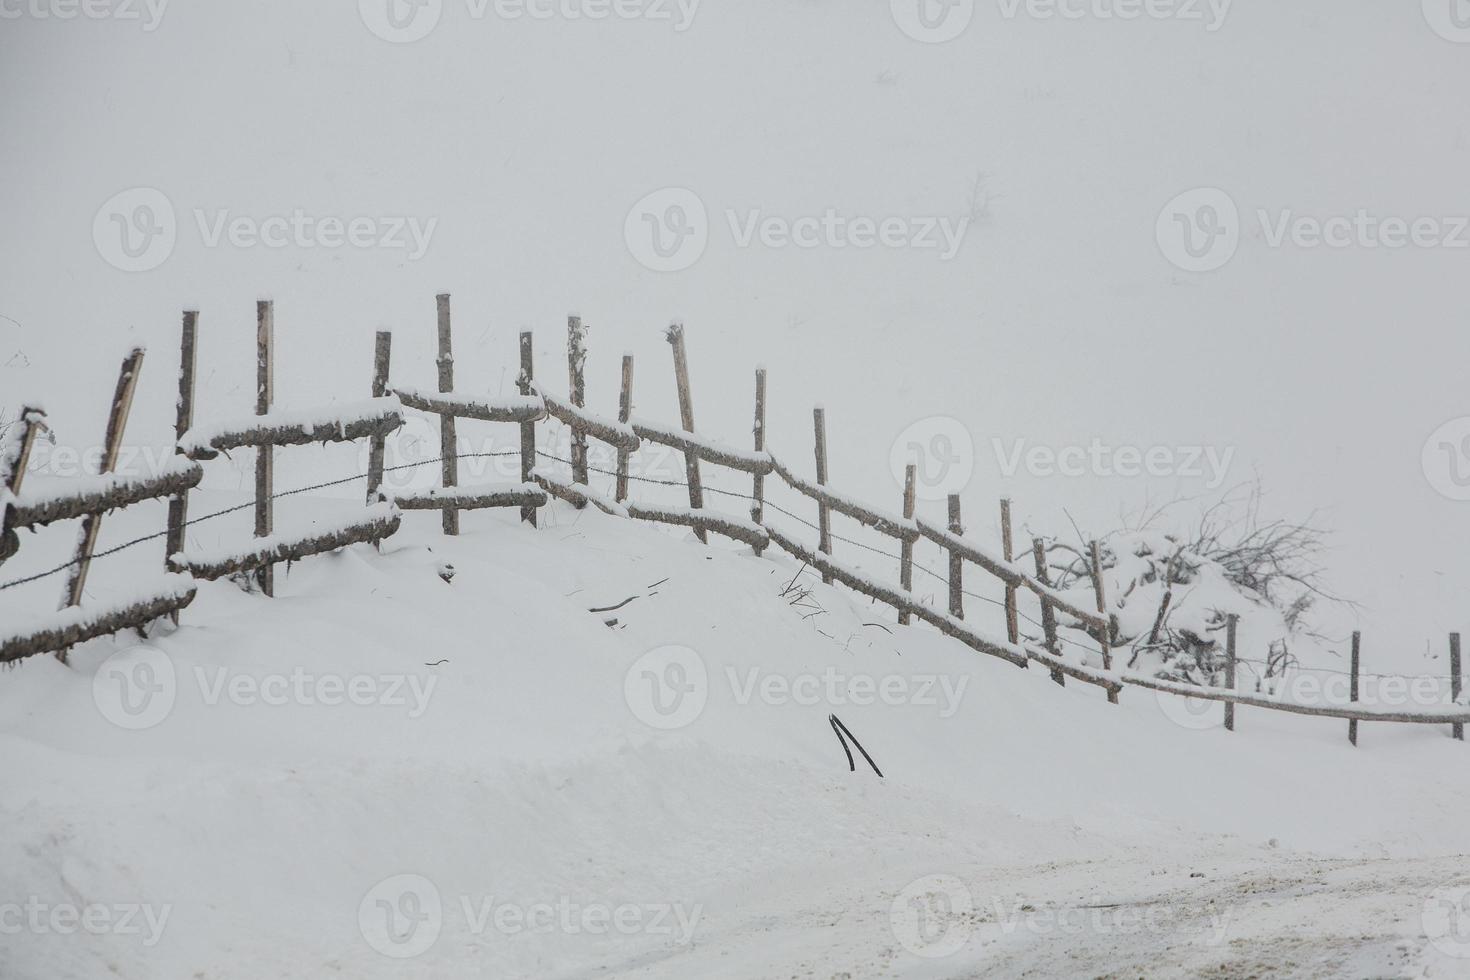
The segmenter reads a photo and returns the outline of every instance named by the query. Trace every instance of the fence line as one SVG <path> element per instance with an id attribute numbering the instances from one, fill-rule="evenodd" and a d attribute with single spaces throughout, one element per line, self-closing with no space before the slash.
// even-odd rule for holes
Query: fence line
<path id="1" fill-rule="evenodd" d="M 445 534 L 458 534 L 460 510 L 515 506 L 534 528 L 537 510 L 553 497 L 622 517 L 691 528 L 701 542 L 712 532 L 749 545 L 759 554 L 772 543 L 822 576 L 896 609 L 900 624 L 919 619 L 976 650 L 1023 668 L 1038 662 L 1061 685 L 1069 678 L 1101 688 L 1113 704 L 1125 686 L 1226 703 L 1226 728 L 1233 731 L 1236 705 L 1347 720 L 1353 745 L 1359 720 L 1448 725 L 1460 739 L 1470 707 L 1396 711 L 1358 704 L 1359 636 L 1354 634 L 1350 699 L 1347 705 L 1310 705 L 1238 691 L 1235 684 L 1236 664 L 1263 663 L 1236 656 L 1233 617 L 1229 617 L 1225 688 L 1200 687 L 1112 669 L 1117 618 L 1109 613 L 1099 542 L 1089 542 L 1087 558 L 1095 609 L 1052 588 L 1041 538 L 1032 540 L 1033 573 L 1019 566 L 1012 546 L 1010 500 L 1001 500 L 1002 552 L 997 555 L 964 535 L 958 496 L 949 498 L 949 520 L 944 527 L 915 515 L 914 467 L 907 468 L 901 516 L 847 496 L 828 486 L 827 417 L 821 405 L 813 410 L 815 482 L 799 476 L 766 448 L 766 370 L 756 368 L 754 448 L 741 450 L 697 432 L 684 328 L 677 323 L 668 329 L 681 419 L 677 429 L 632 415 L 633 357 L 623 355 L 617 420 L 586 410 L 587 329 L 576 315 L 568 318 L 568 398 L 560 398 L 534 379 L 532 334 L 520 334 L 519 395 L 493 398 L 455 392 L 449 294 L 438 295 L 437 307 L 437 392 L 391 383 L 391 333 L 376 334 L 370 400 L 308 413 L 273 412 L 274 310 L 269 300 L 257 304 L 257 397 L 254 417 L 205 427 L 194 422 L 198 313 L 184 313 L 176 442 L 178 461 L 146 480 L 111 476 L 144 354 L 133 350 L 125 362 L 109 418 L 102 473 L 42 495 L 23 490 L 23 477 L 44 413 L 23 409 L 17 433 L 0 448 L 1 563 L 18 550 L 17 530 L 78 518 L 84 522 L 75 559 L 48 571 L 0 584 L 0 591 L 69 570 L 64 607 L 20 632 L 0 632 L 0 663 L 54 650 L 60 657 L 74 643 L 178 614 L 194 598 L 196 581 L 251 573 L 267 597 L 273 593 L 273 566 L 357 543 L 378 543 L 399 530 L 401 510 L 440 510 Z M 93 560 L 159 537 L 168 537 L 164 587 L 121 606 L 80 606 L 87 568 Z M 276 448 L 367 439 L 369 472 L 278 494 L 272 486 Z M 273 502 L 279 498 L 366 478 L 368 507 L 349 518 L 292 538 L 273 534 Z M 189 520 L 187 495 L 202 479 L 202 462 L 238 448 L 257 452 L 254 501 Z M 102 514 L 163 496 L 170 499 L 166 530 L 93 554 Z M 440 417 L 441 453 L 436 459 L 385 468 L 385 438 L 403 424 L 405 409 Z M 249 546 L 207 551 L 185 549 L 184 528 L 250 506 L 256 511 L 255 539 Z M 459 454 L 457 425 L 460 420 L 519 425 L 521 448 L 504 452 Z M 460 485 L 457 460 L 484 456 L 520 456 L 520 481 Z M 630 457 L 648 442 L 683 454 L 686 480 L 657 479 L 629 473 Z M 838 540 L 890 558 L 898 564 L 899 584 L 886 585 L 833 556 Z M 442 485 L 423 490 L 383 493 L 384 473 L 440 462 Z M 1005 610 L 1006 637 L 993 637 L 964 622 L 965 596 L 993 603 Z M 535 448 L 536 424 L 553 417 L 572 432 L 569 460 Z M 685 488 L 690 506 L 657 505 L 629 499 L 629 481 Z M 815 523 L 769 501 L 765 479 L 773 475 L 815 506 Z M 900 543 L 897 555 L 833 532 L 833 512 Z M 948 606 L 942 611 L 913 596 L 914 567 L 947 584 Z M 701 463 L 751 476 L 750 495 L 705 485 Z M 964 588 L 964 564 L 975 565 L 1004 586 L 1003 601 Z M 819 532 L 813 549 L 768 522 L 767 509 Z M 749 519 L 705 508 L 705 492 L 749 500 Z M 920 539 L 935 545 L 947 556 L 948 575 L 913 561 Z M 588 463 L 591 439 L 616 451 L 617 467 L 611 471 Z M 1459 636 L 1451 636 L 1451 698 L 1460 699 Z M 1063 643 L 1100 658 L 1101 670 L 1063 657 Z M 1040 622 L 1019 610 L 1018 593 L 1031 592 L 1040 606 Z M 612 497 L 590 486 L 592 472 L 615 478 Z M 1021 637 L 1021 618 L 1042 629 L 1039 644 Z M 1093 647 L 1061 634 L 1063 625 L 1091 639 Z M 565 472 L 536 464 L 537 456 L 568 466 Z"/>

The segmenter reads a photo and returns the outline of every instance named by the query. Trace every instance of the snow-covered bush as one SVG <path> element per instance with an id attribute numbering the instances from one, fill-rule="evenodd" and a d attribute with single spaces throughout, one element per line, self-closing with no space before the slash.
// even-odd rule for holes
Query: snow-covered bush
<path id="1" fill-rule="evenodd" d="M 1296 661 L 1292 649 L 1300 642 L 1315 642 L 1309 614 L 1319 601 L 1342 601 L 1323 590 L 1319 560 L 1327 536 L 1311 516 L 1301 523 L 1261 517 L 1262 491 L 1254 482 L 1232 490 L 1187 524 L 1173 519 L 1183 510 L 1182 501 L 1147 511 L 1135 522 L 1101 538 L 1101 558 L 1110 611 L 1117 617 L 1114 662 L 1168 680 L 1212 686 L 1224 682 L 1227 616 L 1238 615 L 1237 656 L 1252 665 L 1241 673 L 1264 689 Z M 1056 585 L 1090 606 L 1094 592 L 1087 546 L 1080 541 L 1051 540 L 1047 548 L 1048 569 Z"/>

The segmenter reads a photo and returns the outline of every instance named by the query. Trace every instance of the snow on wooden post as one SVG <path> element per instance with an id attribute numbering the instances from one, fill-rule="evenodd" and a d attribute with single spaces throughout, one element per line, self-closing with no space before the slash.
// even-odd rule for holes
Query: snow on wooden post
<path id="1" fill-rule="evenodd" d="M 755 411 L 753 427 L 754 448 L 757 453 L 765 451 L 766 409 L 766 370 L 764 366 L 757 366 L 755 374 Z M 764 473 L 757 471 L 753 474 L 753 500 L 751 510 L 752 521 L 762 525 L 764 514 Z M 762 553 L 763 547 L 757 546 L 754 551 L 758 556 Z"/>
<path id="2" fill-rule="evenodd" d="M 958 619 L 964 619 L 962 581 L 963 557 L 957 549 L 949 549 L 949 613 Z M 948 499 L 948 531 L 956 537 L 963 537 L 964 530 L 961 521 L 960 497 L 956 494 L 949 494 Z"/>
<path id="3" fill-rule="evenodd" d="M 176 418 L 176 456 L 184 452 L 179 443 L 193 424 L 197 359 L 197 311 L 184 311 L 181 338 L 181 360 Z M 188 488 L 169 499 L 165 560 L 166 569 L 169 557 L 184 549 L 188 509 Z M 179 622 L 179 610 L 174 610 L 170 617 L 176 626 Z"/>
<path id="4" fill-rule="evenodd" d="M 912 593 L 914 537 L 905 535 L 900 544 L 901 557 L 900 580 L 902 588 L 908 593 Z M 908 463 L 905 472 L 905 481 L 903 501 L 903 516 L 906 521 L 913 521 L 916 501 L 916 463 Z M 908 625 L 911 621 L 911 613 L 906 609 L 900 609 L 898 621 L 902 625 Z"/>
<path id="5" fill-rule="evenodd" d="M 450 302 L 450 294 L 438 294 L 436 298 L 438 346 L 437 366 L 439 392 L 446 393 L 453 392 L 453 369 Z M 442 485 L 446 488 L 457 486 L 457 443 L 456 420 L 454 415 L 447 413 L 441 415 L 441 451 Z M 447 505 L 442 512 L 442 530 L 445 535 L 458 535 L 460 527 L 458 510 Z"/>
<path id="6" fill-rule="evenodd" d="M 1111 617 L 1107 609 L 1106 591 L 1102 575 L 1102 568 L 1099 543 L 1094 539 L 1090 544 L 1090 556 L 1092 576 L 1097 609 L 1103 620 L 1103 624 L 1096 634 L 1102 657 L 1104 670 L 1111 671 L 1112 667 L 1111 642 Z M 1108 699 L 1110 703 L 1118 703 L 1117 688 L 1108 688 Z"/>
<path id="7" fill-rule="evenodd" d="M 135 348 L 124 358 L 109 414 L 100 469 L 100 473 L 110 473 L 115 469 L 144 357 L 143 348 Z M 98 511 L 84 516 L 78 538 L 76 558 L 67 581 L 61 605 L 62 609 L 80 604 L 92 557 L 100 531 L 102 513 Z M 58 659 L 66 663 L 68 647 L 57 651 Z"/>
<path id="8" fill-rule="evenodd" d="M 695 433 L 695 427 L 683 325 L 677 322 L 670 325 L 665 335 L 672 348 L 682 427 L 687 433 Z M 698 455 L 692 452 L 685 451 L 686 476 L 689 490 L 690 507 L 697 510 L 703 509 L 703 496 Z M 707 543 L 707 536 L 703 528 L 695 528 L 695 535 L 701 543 Z"/>
<path id="9" fill-rule="evenodd" d="M 197 359 L 196 351 L 198 311 L 184 311 L 182 321 L 181 360 L 176 418 L 176 456 L 184 453 L 178 444 L 193 424 Z M 188 489 L 169 500 L 168 521 L 165 556 L 167 566 L 167 558 L 183 550 L 188 507 Z"/>
<path id="10" fill-rule="evenodd" d="M 814 433 L 814 444 L 817 486 L 825 487 L 828 477 L 825 414 L 823 406 L 816 406 L 813 411 Z M 831 520 L 830 509 L 827 503 L 819 499 L 819 549 L 822 553 L 830 556 L 832 552 L 832 543 L 830 525 Z M 830 574 L 824 573 L 822 577 L 825 584 L 830 584 L 834 581 Z"/>
<path id="11" fill-rule="evenodd" d="M 536 465 L 535 436 L 535 421 L 525 421 L 520 424 L 520 439 L 521 483 L 533 482 L 532 472 Z M 529 330 L 519 334 L 520 372 L 518 384 L 520 393 L 524 396 L 530 396 L 533 379 L 533 335 Z M 526 503 L 521 509 L 521 519 L 535 528 L 537 524 L 536 506 Z"/>
<path id="12" fill-rule="evenodd" d="M 1008 582 L 1005 587 L 1005 611 L 1008 641 L 1014 645 L 1019 643 L 1019 622 L 1017 596 L 1017 586 Z M 1012 527 L 1011 504 L 1010 498 L 1002 498 L 1000 502 L 1003 557 L 1007 563 L 1014 561 Z"/>
<path id="13" fill-rule="evenodd" d="M 1040 598 L 1042 621 L 1046 649 L 1054 656 L 1060 656 L 1055 612 L 1048 597 L 1043 594 Z M 1033 538 L 1032 543 L 1033 558 L 1037 580 L 1044 586 L 1050 588 L 1049 574 L 1047 570 L 1045 546 L 1041 538 Z M 1065 686 L 1065 676 L 1060 670 L 1052 669 L 1051 679 L 1061 686 Z"/>
<path id="14" fill-rule="evenodd" d="M 257 303 L 257 416 L 268 415 L 273 402 L 273 302 L 264 300 Z M 255 519 L 255 537 L 265 537 L 273 534 L 273 445 L 266 443 L 257 448 Z M 259 569 L 257 578 L 264 595 L 273 596 L 274 590 L 273 565 L 267 564 Z"/>
<path id="15" fill-rule="evenodd" d="M 568 345 L 569 393 L 572 404 L 578 408 L 585 408 L 585 363 L 587 355 L 585 329 L 580 316 L 568 316 Z M 571 428 L 570 455 L 573 482 L 585 485 L 589 484 L 588 465 L 588 441 L 585 429 Z M 574 505 L 578 510 L 586 506 L 583 500 Z"/>
<path id="16" fill-rule="evenodd" d="M 373 398 L 380 398 L 387 395 L 390 367 L 392 333 L 388 331 L 377 331 L 375 341 L 374 370 L 371 388 Z M 385 436 L 381 434 L 370 436 L 366 502 L 370 505 L 376 502 L 384 476 L 385 454 Z"/>
<path id="17" fill-rule="evenodd" d="M 1450 633 L 1450 651 L 1451 687 L 1452 701 L 1457 703 L 1461 693 L 1461 649 L 1460 636 L 1458 632 Z M 1464 741 L 1464 723 L 1453 723 L 1452 728 L 1452 737 L 1457 740 Z"/>
<path id="18" fill-rule="evenodd" d="M 1229 613 L 1226 624 L 1226 648 L 1225 687 L 1227 692 L 1233 695 L 1236 691 L 1236 676 L 1237 650 L 1236 646 L 1238 615 Z M 1224 706 L 1224 726 L 1227 731 L 1234 732 L 1235 706 L 1233 702 L 1227 701 Z"/>
<path id="19" fill-rule="evenodd" d="M 622 366 L 618 421 L 626 426 L 631 417 L 633 403 L 634 359 L 632 353 L 624 353 L 622 357 Z M 628 498 L 629 466 L 630 452 L 625 448 L 620 446 L 617 450 L 617 470 L 615 500 L 623 503 Z"/>
<path id="20" fill-rule="evenodd" d="M 45 426 L 41 420 L 44 414 L 39 408 L 24 405 L 20 412 L 18 423 L 22 428 L 19 438 L 6 446 L 7 454 L 0 462 L 0 472 L 4 475 L 7 487 L 13 496 L 20 492 L 38 433 Z M 15 555 L 19 547 L 19 538 L 13 526 L 13 508 L 4 505 L 0 510 L 0 563 Z"/>
<path id="21" fill-rule="evenodd" d="M 1360 631 L 1353 631 L 1351 641 L 1350 670 L 1350 689 L 1349 696 L 1350 702 L 1357 702 L 1359 697 L 1360 655 Z M 1357 746 L 1358 724 L 1357 719 L 1351 719 L 1349 723 L 1348 732 L 1349 741 L 1353 746 Z"/>

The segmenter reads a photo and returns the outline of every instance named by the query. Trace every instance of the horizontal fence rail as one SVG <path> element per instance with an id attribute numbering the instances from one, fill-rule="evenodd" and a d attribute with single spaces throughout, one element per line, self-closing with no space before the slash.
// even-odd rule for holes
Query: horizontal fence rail
<path id="1" fill-rule="evenodd" d="M 908 470 L 900 514 L 849 496 L 827 485 L 826 412 L 814 410 L 817 479 L 808 480 L 766 447 L 767 370 L 757 367 L 753 447 L 746 450 L 697 432 L 684 330 L 677 324 L 669 329 L 682 425 L 668 426 L 633 414 L 633 356 L 623 355 L 616 420 L 586 409 L 587 329 L 579 317 L 568 317 L 568 398 L 556 395 L 535 379 L 532 334 L 520 334 L 518 394 L 492 397 L 454 387 L 449 295 L 437 296 L 438 391 L 391 382 L 391 333 L 377 334 L 370 399 L 305 411 L 281 411 L 273 407 L 274 310 L 267 300 L 257 306 L 257 413 L 208 426 L 193 422 L 198 313 L 185 313 L 175 460 L 147 479 L 126 478 L 110 472 L 142 363 L 141 349 L 126 359 L 108 426 L 109 456 L 100 473 L 40 492 L 22 487 L 29 457 L 46 415 L 26 408 L 0 448 L 0 563 L 17 552 L 16 532 L 76 518 L 85 522 L 77 557 L 63 567 L 0 585 L 0 590 L 70 570 L 67 600 L 60 611 L 0 630 L 0 663 L 67 648 L 82 641 L 177 615 L 195 596 L 197 580 L 252 576 L 266 596 L 273 594 L 273 567 L 360 543 L 377 544 L 399 531 L 402 511 L 440 511 L 446 534 L 458 534 L 460 511 L 515 507 L 529 525 L 552 498 L 620 517 L 691 529 L 702 542 L 712 533 L 748 545 L 759 555 L 772 544 L 822 577 L 895 609 L 900 625 L 918 620 L 982 653 L 1023 668 L 1037 663 L 1060 685 L 1069 679 L 1099 688 L 1115 703 L 1125 686 L 1226 704 L 1225 728 L 1234 731 L 1236 706 L 1349 721 L 1349 739 L 1356 745 L 1358 723 L 1367 721 L 1449 725 L 1460 740 L 1470 709 L 1460 704 L 1459 634 L 1451 637 L 1451 706 L 1409 711 L 1358 704 L 1359 644 L 1355 634 L 1350 704 L 1305 704 L 1235 689 L 1235 617 L 1229 617 L 1226 687 L 1202 687 L 1114 669 L 1111 658 L 1118 625 L 1108 606 L 1097 542 L 1084 557 L 1094 594 L 1092 607 L 1051 585 L 1041 539 L 1032 541 L 1032 572 L 1015 560 L 1009 500 L 1001 501 L 1002 551 L 997 554 L 964 533 L 958 497 L 951 497 L 947 525 L 915 515 L 913 466 Z M 97 521 L 107 512 L 161 497 L 171 500 L 167 530 L 97 554 L 103 556 L 166 534 L 165 579 L 156 589 L 127 601 L 81 606 L 81 584 L 95 551 Z M 281 494 L 272 489 L 272 457 L 276 448 L 363 440 L 370 444 L 367 473 Z M 242 448 L 257 453 L 256 501 L 189 521 L 188 495 L 203 479 L 202 463 Z M 273 502 L 278 498 L 366 478 L 368 506 L 291 536 L 273 532 Z M 440 458 L 385 468 L 385 442 L 412 410 L 440 419 Z M 965 565 L 981 569 L 1001 586 L 1005 611 L 1006 636 L 994 636 L 964 621 Z M 246 545 L 208 549 L 186 547 L 183 532 L 193 523 L 250 507 L 256 509 L 256 537 Z M 520 448 L 498 453 L 459 453 L 457 422 L 517 425 Z M 459 483 L 457 460 L 490 456 L 519 457 L 520 480 Z M 892 558 L 899 582 L 885 583 L 833 556 L 835 540 Z M 631 474 L 630 458 L 654 445 L 684 457 L 684 480 Z M 385 492 L 384 473 L 436 463 L 442 467 L 441 486 Z M 834 513 L 899 544 L 897 555 L 842 536 L 830 529 Z M 571 432 L 570 458 L 562 459 L 536 446 L 536 426 L 552 419 Z M 688 507 L 629 499 L 630 480 L 686 490 Z M 772 476 L 815 507 L 815 523 L 766 499 Z M 943 610 L 914 595 L 914 568 L 947 582 L 948 604 Z M 701 463 L 751 478 L 751 494 L 704 485 Z M 1018 598 L 1024 592 L 1039 605 L 1039 640 L 1022 639 Z M 775 513 L 821 532 L 817 547 L 801 542 L 772 522 Z M 916 544 L 934 545 L 947 557 L 947 576 L 914 562 Z M 748 517 L 705 507 L 706 494 L 744 499 Z M 587 446 L 594 441 L 609 449 L 617 469 L 591 466 Z M 614 479 L 611 495 L 591 484 L 593 472 Z M 1087 637 L 1090 646 L 1061 635 L 1062 628 Z M 1083 649 L 1085 659 L 1064 655 L 1063 645 Z"/>

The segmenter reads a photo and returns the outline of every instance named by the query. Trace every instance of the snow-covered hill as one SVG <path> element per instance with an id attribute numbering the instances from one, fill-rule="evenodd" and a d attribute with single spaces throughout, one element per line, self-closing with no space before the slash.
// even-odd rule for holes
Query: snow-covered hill
<path id="1" fill-rule="evenodd" d="M 1462 857 L 1465 749 L 1438 728 L 1369 726 L 1355 751 L 1336 722 L 1242 712 L 1236 734 L 1190 724 L 1148 692 L 1129 690 L 1115 708 L 1100 693 L 983 657 L 925 627 L 900 628 L 886 612 L 775 559 L 560 505 L 538 531 L 507 515 L 468 515 L 463 537 L 444 539 L 433 516 L 412 515 L 379 555 L 366 546 L 297 565 L 269 601 L 222 582 L 205 586 L 179 627 L 77 648 L 71 669 L 38 657 L 0 676 L 0 747 L 11 775 L 0 788 L 0 890 L 42 910 L 100 905 L 92 931 L 60 922 L 0 943 L 0 974 L 17 977 L 624 976 L 942 976 L 1118 970 L 1128 963 L 1151 976 L 1237 973 L 1287 955 L 1308 976 L 1318 964 L 1375 975 L 1455 963 L 1426 908 L 1470 873 Z M 146 570 L 154 557 L 134 548 L 98 565 L 99 590 Z M 827 715 L 837 714 L 883 771 L 851 771 Z M 343 500 L 297 499 L 295 518 L 351 505 Z M 204 493 L 196 505 L 207 510 L 230 499 Z"/>

